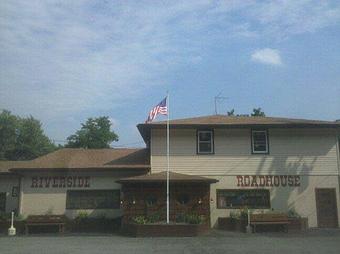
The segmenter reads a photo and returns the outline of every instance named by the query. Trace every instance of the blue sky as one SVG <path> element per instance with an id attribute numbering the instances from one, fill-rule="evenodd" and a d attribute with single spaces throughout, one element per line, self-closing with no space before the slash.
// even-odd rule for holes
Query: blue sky
<path id="1" fill-rule="evenodd" d="M 199 1 L 33 1 L 2 0 L 0 6 L 0 109 L 7 109 L 21 116 L 32 115 L 41 120 L 46 133 L 51 139 L 62 140 L 74 133 L 87 118 L 105 115 L 110 117 L 121 140 L 114 146 L 142 146 L 143 142 L 135 126 L 146 119 L 149 110 L 162 99 L 168 89 L 171 97 L 171 118 L 178 118 L 214 114 L 214 96 L 220 93 L 228 99 L 219 103 L 219 114 L 234 108 L 237 113 L 248 113 L 255 107 L 260 107 L 270 116 L 333 120 L 340 118 L 340 1 L 287 0 L 283 1 Z"/>

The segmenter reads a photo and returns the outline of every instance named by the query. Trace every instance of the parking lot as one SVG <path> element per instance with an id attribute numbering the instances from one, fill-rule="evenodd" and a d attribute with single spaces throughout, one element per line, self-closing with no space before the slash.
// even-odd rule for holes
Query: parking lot
<path id="1" fill-rule="evenodd" d="M 73 253 L 77 254 L 112 253 L 118 254 L 123 253 L 227 253 L 287 253 L 291 254 L 296 253 L 336 253 L 340 253 L 340 230 L 316 230 L 303 233 L 270 233 L 248 234 L 227 232 L 214 230 L 208 235 L 199 237 L 177 238 L 132 238 L 115 235 L 66 235 L 62 236 L 56 235 L 40 235 L 9 237 L 5 236 L 0 236 L 0 254 L 4 253 L 9 254 L 13 253 L 38 254 L 62 254 Z"/>

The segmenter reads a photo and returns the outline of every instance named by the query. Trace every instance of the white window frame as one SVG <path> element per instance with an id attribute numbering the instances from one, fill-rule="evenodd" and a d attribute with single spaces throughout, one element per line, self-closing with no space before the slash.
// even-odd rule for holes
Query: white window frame
<path id="1" fill-rule="evenodd" d="M 251 130 L 251 139 L 252 143 L 251 141 L 252 147 L 251 146 L 252 151 L 252 154 L 269 154 L 269 150 L 268 137 L 268 131 L 266 130 Z M 255 151 L 255 147 L 254 136 L 253 134 L 256 133 L 265 133 L 266 146 L 266 150 L 264 151 Z"/>
<path id="2" fill-rule="evenodd" d="M 197 130 L 197 154 L 214 154 L 214 134 L 213 130 Z M 200 151 L 200 143 L 210 143 L 211 145 L 211 151 L 208 152 L 204 151 Z M 205 141 L 200 141 L 200 133 L 210 133 L 211 138 L 210 141 L 211 142 Z"/>

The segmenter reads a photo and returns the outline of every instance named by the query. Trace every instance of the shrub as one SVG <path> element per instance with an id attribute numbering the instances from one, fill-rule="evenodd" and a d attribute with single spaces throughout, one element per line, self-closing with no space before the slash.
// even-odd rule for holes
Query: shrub
<path id="1" fill-rule="evenodd" d="M 132 221 L 136 224 L 147 224 L 149 222 L 147 218 L 145 216 L 141 215 L 140 216 L 136 216 L 132 218 Z"/>
<path id="2" fill-rule="evenodd" d="M 152 214 L 147 217 L 148 222 L 152 223 L 159 222 L 161 219 L 161 214 L 158 212 L 156 212 Z"/>
<path id="3" fill-rule="evenodd" d="M 7 213 L 1 212 L 0 215 L 0 221 L 7 221 L 11 220 L 11 213 Z M 22 215 L 14 215 L 14 221 L 22 221 L 26 218 Z"/>
<path id="4" fill-rule="evenodd" d="M 175 221 L 178 223 L 184 223 L 185 221 L 186 216 L 185 215 L 181 213 L 182 214 L 177 214 L 176 217 Z"/>
<path id="5" fill-rule="evenodd" d="M 287 212 L 287 216 L 290 218 L 301 218 L 301 216 L 296 212 L 294 208 L 293 208 L 289 209 L 289 211 Z"/>
<path id="6" fill-rule="evenodd" d="M 239 210 L 235 211 L 231 211 L 230 214 L 230 218 L 237 220 L 247 220 L 248 218 L 248 210 L 245 206 L 245 208 L 243 208 Z M 249 212 L 252 213 L 252 211 Z"/>
<path id="7" fill-rule="evenodd" d="M 185 222 L 186 222 L 190 224 L 203 224 L 205 221 L 205 217 L 203 215 L 193 214 L 187 214 L 189 215 L 185 215 Z"/>
<path id="8" fill-rule="evenodd" d="M 83 221 L 88 219 L 88 217 L 89 217 L 87 212 L 85 211 L 79 211 L 76 218 L 75 217 L 75 221 L 79 221 L 77 222 Z"/>

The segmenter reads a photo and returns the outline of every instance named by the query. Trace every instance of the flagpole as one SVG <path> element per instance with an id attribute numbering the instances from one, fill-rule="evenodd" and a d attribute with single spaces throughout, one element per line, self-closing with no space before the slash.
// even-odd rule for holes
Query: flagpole
<path id="1" fill-rule="evenodd" d="M 169 96 L 169 92 L 167 91 L 167 129 L 167 178 L 166 182 L 167 190 L 167 224 L 169 224 L 170 220 L 170 208 L 169 191 L 169 184 L 170 170 L 170 166 L 169 155 L 170 151 L 169 136 L 170 138 L 169 131 L 169 127 L 170 111 Z"/>

